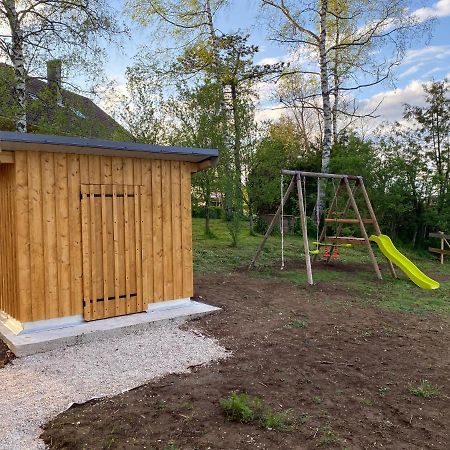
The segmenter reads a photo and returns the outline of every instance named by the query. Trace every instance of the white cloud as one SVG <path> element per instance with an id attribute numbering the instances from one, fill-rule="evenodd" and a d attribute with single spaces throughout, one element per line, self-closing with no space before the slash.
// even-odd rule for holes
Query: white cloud
<path id="1" fill-rule="evenodd" d="M 419 64 L 414 65 L 407 69 L 398 76 L 399 79 L 412 75 L 419 71 L 419 70 L 423 65 L 423 63 L 419 63 Z"/>
<path id="2" fill-rule="evenodd" d="M 385 121 L 393 122 L 394 121 L 401 121 L 404 111 L 405 104 L 410 104 L 416 106 L 425 106 L 425 94 L 422 86 L 424 82 L 420 80 L 413 80 L 405 87 L 379 93 L 361 102 L 362 112 L 366 114 L 372 113 L 376 109 L 373 114 L 380 117 L 372 120 L 371 124 L 374 128 Z"/>
<path id="3" fill-rule="evenodd" d="M 412 49 L 407 51 L 404 59 L 402 64 L 410 64 L 415 63 L 418 61 L 422 62 L 426 62 L 445 59 L 450 57 L 450 45 L 432 45 L 424 47 L 417 49 Z"/>
<path id="4" fill-rule="evenodd" d="M 255 89 L 257 98 L 256 100 L 260 102 L 264 102 L 270 100 L 273 96 L 276 88 L 274 83 L 262 81 L 261 81 L 256 84 Z"/>
<path id="5" fill-rule="evenodd" d="M 273 121 L 277 121 L 283 116 L 287 114 L 287 111 L 282 103 L 277 103 L 268 108 L 257 109 L 255 113 L 255 118 L 257 122 L 260 122 L 268 120 Z"/>
<path id="6" fill-rule="evenodd" d="M 421 21 L 423 21 L 434 18 L 438 18 L 450 16 L 450 0 L 438 0 L 433 6 L 420 8 L 414 11 L 412 15 Z"/>
<path id="7" fill-rule="evenodd" d="M 285 62 L 288 58 L 288 55 L 283 55 L 285 56 L 277 57 L 267 57 L 262 59 L 255 64 L 259 65 L 273 65 L 281 62 Z"/>

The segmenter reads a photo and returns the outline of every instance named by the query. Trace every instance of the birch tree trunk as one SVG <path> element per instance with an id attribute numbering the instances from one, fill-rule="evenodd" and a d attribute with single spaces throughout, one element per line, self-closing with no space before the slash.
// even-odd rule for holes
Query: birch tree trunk
<path id="1" fill-rule="evenodd" d="M 19 110 L 16 119 L 16 129 L 18 132 L 25 133 L 27 132 L 27 123 L 26 106 L 27 102 L 26 91 L 26 76 L 23 49 L 23 34 L 19 20 L 15 4 L 15 0 L 4 0 L 3 3 L 6 11 L 11 33 L 11 41 L 10 58 L 14 67 L 15 79 L 15 87 L 14 85 L 15 95 Z"/>
<path id="2" fill-rule="evenodd" d="M 320 70 L 321 92 L 323 112 L 323 118 L 324 122 L 321 172 L 328 174 L 329 170 L 332 140 L 332 111 L 330 97 L 328 65 L 328 58 L 326 46 L 327 34 L 327 25 L 326 21 L 327 17 L 328 0 L 322 0 L 320 12 L 320 25 L 319 48 L 319 62 Z M 324 189 L 320 189 L 320 195 L 317 204 L 319 211 L 320 215 L 324 209 L 325 194 Z"/>

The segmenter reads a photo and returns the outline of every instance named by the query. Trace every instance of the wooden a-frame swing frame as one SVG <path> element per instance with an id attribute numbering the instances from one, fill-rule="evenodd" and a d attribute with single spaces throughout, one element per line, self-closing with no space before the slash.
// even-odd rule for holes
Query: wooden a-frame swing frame
<path id="1" fill-rule="evenodd" d="M 324 179 L 338 179 L 339 183 L 336 189 L 331 203 L 319 238 L 318 245 L 324 242 L 330 243 L 331 248 L 330 255 L 336 246 L 343 243 L 360 244 L 366 245 L 373 268 L 378 279 L 383 279 L 378 263 L 372 248 L 365 225 L 371 224 L 374 228 L 374 233 L 378 236 L 382 234 L 374 211 L 364 184 L 363 178 L 359 176 L 286 170 L 281 170 L 282 175 L 292 176 L 290 183 L 274 216 L 248 268 L 249 270 L 253 269 L 258 258 L 279 219 L 284 206 L 295 186 L 297 190 L 301 225 L 306 263 L 307 278 L 309 286 L 314 284 L 312 271 L 311 256 L 309 246 L 305 208 L 305 201 L 302 186 L 302 179 L 309 178 Z M 363 237 L 339 237 L 343 224 L 358 224 Z M 357 189 L 361 190 L 370 218 L 362 218 L 354 195 Z M 335 211 L 339 194 L 344 187 L 348 197 L 344 210 L 340 212 Z M 331 223 L 337 224 L 336 235 L 332 237 L 326 237 L 326 226 Z M 392 261 L 387 260 L 389 269 L 393 277 L 397 277 Z M 354 211 L 356 218 L 345 218 L 350 209 Z"/>

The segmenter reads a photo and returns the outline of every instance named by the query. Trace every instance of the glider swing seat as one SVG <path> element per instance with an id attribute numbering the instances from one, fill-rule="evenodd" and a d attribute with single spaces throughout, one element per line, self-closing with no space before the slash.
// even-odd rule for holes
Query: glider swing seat
<path id="1" fill-rule="evenodd" d="M 366 226 L 370 224 L 374 229 L 374 234 L 380 237 L 381 231 L 364 184 L 363 178 L 359 176 L 310 172 L 287 170 L 282 170 L 280 174 L 292 177 L 287 189 L 283 196 L 283 183 L 281 183 L 281 203 L 268 228 L 247 270 L 252 270 L 268 238 L 281 217 L 282 253 L 282 269 L 284 265 L 284 259 L 283 246 L 284 242 L 283 220 L 284 206 L 294 188 L 297 188 L 298 202 L 306 265 L 308 284 L 314 285 L 311 260 L 315 260 L 320 253 L 320 247 L 325 245 L 331 247 L 326 257 L 326 262 L 330 260 L 332 252 L 338 247 L 348 247 L 354 245 L 366 245 L 373 268 L 378 279 L 383 279 L 374 253 L 370 241 Z M 338 180 L 331 203 L 324 221 L 324 225 L 319 235 L 320 216 L 316 206 L 315 217 L 317 233 L 314 250 L 310 250 L 307 230 L 305 196 L 305 184 L 307 178 L 316 178 L 318 185 L 316 197 L 320 197 L 320 179 L 333 179 L 333 184 Z M 343 225 L 359 225 L 360 232 L 363 237 L 347 236 L 340 236 Z M 358 190 L 362 193 L 363 202 L 370 218 L 362 218 L 355 196 Z M 343 211 L 338 211 L 338 197 L 347 194 L 347 199 Z M 393 263 L 388 259 L 388 267 L 393 277 L 397 278 Z M 327 227 L 335 225 L 335 236 L 327 236 Z M 352 209 L 354 217 L 348 217 Z"/>

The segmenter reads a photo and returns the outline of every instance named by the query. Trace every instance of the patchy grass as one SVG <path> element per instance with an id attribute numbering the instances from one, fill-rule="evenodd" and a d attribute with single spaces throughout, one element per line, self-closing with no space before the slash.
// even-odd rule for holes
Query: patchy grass
<path id="1" fill-rule="evenodd" d="M 419 382 L 418 384 L 409 386 L 409 392 L 414 395 L 418 397 L 425 398 L 435 398 L 440 395 L 441 387 L 434 384 L 429 381 L 424 379 Z"/>
<path id="2" fill-rule="evenodd" d="M 283 431 L 287 431 L 291 429 L 290 409 L 285 411 L 275 412 L 268 412 L 264 414 L 261 420 L 263 427 L 270 430 Z"/>
<path id="3" fill-rule="evenodd" d="M 233 421 L 244 423 L 252 422 L 255 418 L 255 409 L 258 405 L 256 404 L 258 400 L 244 393 L 232 392 L 229 396 L 221 401 L 221 405 L 224 412 L 228 420 Z"/>
<path id="4" fill-rule="evenodd" d="M 225 415 L 228 420 L 243 423 L 258 423 L 263 427 L 270 430 L 283 431 L 287 431 L 292 428 L 290 414 L 290 410 L 278 411 L 274 411 L 259 398 L 244 393 L 232 392 L 229 396 L 220 402 Z"/>
<path id="5" fill-rule="evenodd" d="M 307 322 L 303 320 L 302 320 L 297 319 L 293 320 L 285 326 L 287 327 L 285 328 L 291 329 L 304 328 L 307 326 Z"/>
<path id="6" fill-rule="evenodd" d="M 312 398 L 312 402 L 317 405 L 320 405 L 322 402 L 322 400 L 320 396 L 315 396 Z"/>
<path id="7" fill-rule="evenodd" d="M 338 444 L 340 443 L 340 439 L 330 425 L 325 425 L 327 426 L 322 427 L 320 431 L 320 444 L 325 445 L 333 445 Z"/>
<path id="8" fill-rule="evenodd" d="M 352 293 L 352 301 L 403 312 L 421 314 L 434 313 L 450 315 L 450 263 L 442 265 L 432 256 L 424 252 L 414 252 L 410 249 L 399 246 L 399 250 L 409 258 L 421 269 L 432 276 L 439 275 L 441 286 L 439 290 L 422 290 L 410 281 L 397 269 L 398 279 L 394 279 L 390 276 L 384 257 L 375 246 L 373 247 L 379 262 L 383 264 L 384 282 L 377 280 L 373 271 L 370 267 L 370 261 L 364 246 L 356 246 L 352 248 L 341 249 L 339 260 L 333 262 L 335 269 L 314 271 L 314 280 L 317 285 L 331 283 L 338 285 Z M 197 273 L 218 273 L 248 266 L 255 254 L 256 250 L 262 239 L 262 235 L 250 236 L 248 225 L 244 222 L 241 230 L 239 246 L 235 248 L 230 247 L 230 240 L 225 221 L 219 219 L 211 220 L 211 227 L 214 238 L 204 236 L 204 219 L 193 219 L 193 234 L 194 268 Z M 259 272 L 253 272 L 253 276 L 274 277 L 282 278 L 298 284 L 305 285 L 307 281 L 306 272 L 302 269 L 281 271 L 275 268 L 281 261 L 280 237 L 275 234 L 269 238 L 257 264 Z M 301 236 L 286 235 L 285 240 L 285 261 L 303 259 Z M 361 271 L 344 271 L 346 263 L 361 264 Z M 390 335 L 388 329 L 386 335 Z"/>
<path id="9" fill-rule="evenodd" d="M 377 387 L 378 393 L 380 396 L 384 397 L 390 390 L 389 386 L 381 385 Z"/>

